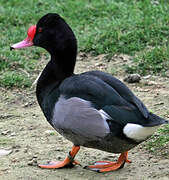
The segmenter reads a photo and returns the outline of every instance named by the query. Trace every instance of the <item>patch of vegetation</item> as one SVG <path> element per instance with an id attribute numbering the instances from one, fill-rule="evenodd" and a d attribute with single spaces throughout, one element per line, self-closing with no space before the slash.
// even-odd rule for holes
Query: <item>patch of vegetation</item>
<path id="1" fill-rule="evenodd" d="M 96 54 L 107 54 L 111 56 L 115 53 L 121 53 L 134 56 L 137 55 L 135 59 L 136 65 L 129 70 L 132 71 L 141 71 L 144 75 L 149 69 L 153 72 L 158 72 L 165 71 L 167 67 L 163 68 L 168 57 L 168 53 L 166 52 L 168 48 L 167 40 L 169 36 L 168 32 L 169 20 L 169 1 L 163 0 L 145 0 L 141 1 L 135 0 L 91 0 L 80 0 L 76 1 L 72 0 L 49 0 L 51 1 L 39 0 L 36 1 L 32 0 L 14 0 L 10 1 L 0 0 L 0 24 L 1 28 L 0 39 L 1 39 L 0 44 L 1 51 L 0 60 L 1 85 L 4 86 L 20 86 L 25 86 L 24 83 L 28 81 L 29 77 L 24 75 L 23 76 L 23 81 L 18 78 L 13 78 L 15 79 L 13 83 L 8 83 L 2 78 L 6 77 L 3 73 L 12 72 L 17 70 L 10 64 L 15 64 L 16 69 L 17 67 L 23 68 L 28 74 L 32 74 L 34 70 L 32 67 L 36 66 L 36 61 L 31 61 L 31 66 L 24 67 L 26 63 L 31 60 L 39 59 L 41 55 L 46 53 L 43 49 L 32 47 L 34 48 L 29 48 L 15 52 L 10 52 L 8 47 L 12 44 L 22 40 L 26 37 L 26 32 L 29 26 L 36 23 L 40 17 L 49 12 L 55 12 L 61 15 L 70 25 L 74 31 L 78 39 L 80 51 L 89 52 Z M 156 54 L 158 55 L 160 63 L 157 61 Z M 154 64 L 148 66 L 149 61 Z M 146 50 L 152 47 L 151 52 Z M 142 68 L 142 64 L 146 64 Z M 20 84 L 16 82 L 20 80 Z M 142 53 L 143 51 L 143 55 L 138 55 Z"/>
<path id="2" fill-rule="evenodd" d="M 145 52 L 144 52 L 133 59 L 134 63 L 132 66 L 126 66 L 126 70 L 127 72 L 132 74 L 133 73 L 138 73 L 142 75 L 151 74 L 151 73 L 155 74 L 162 73 L 160 74 L 165 74 L 165 73 L 169 68 L 169 46 L 167 47 L 156 47 L 152 49 Z"/>
<path id="3" fill-rule="evenodd" d="M 169 148 L 168 150 L 169 146 L 169 125 L 167 125 L 163 126 L 164 127 L 158 129 L 156 133 L 152 137 L 149 141 L 148 143 L 148 147 L 149 151 L 157 154 L 157 153 L 161 155 L 169 157 Z"/>
<path id="4" fill-rule="evenodd" d="M 8 138 L 2 137 L 0 139 L 0 146 L 3 146 L 8 145 L 12 143 L 12 140 Z"/>
<path id="5" fill-rule="evenodd" d="M 20 73 L 13 71 L 10 72 L 9 70 L 8 72 L 4 72 L 3 75 L 0 76 L 0 82 L 1 86 L 10 87 L 21 87 L 26 88 L 24 87 L 29 87 L 31 86 L 31 82 L 27 76 L 21 73 Z"/>

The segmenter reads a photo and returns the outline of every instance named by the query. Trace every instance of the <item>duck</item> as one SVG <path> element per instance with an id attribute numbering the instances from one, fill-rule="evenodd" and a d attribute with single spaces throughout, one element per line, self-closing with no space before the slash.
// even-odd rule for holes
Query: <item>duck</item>
<path id="1" fill-rule="evenodd" d="M 132 163 L 128 158 L 128 151 L 135 147 L 150 137 L 160 125 L 169 123 L 168 121 L 150 112 L 144 104 L 134 94 L 125 84 L 110 74 L 100 71 L 94 70 L 75 75 L 74 70 L 77 54 L 77 41 L 74 33 L 71 28 L 59 14 L 53 13 L 49 13 L 40 18 L 37 24 L 30 27 L 27 32 L 27 38 L 20 42 L 13 44 L 10 48 L 11 50 L 33 46 L 37 46 L 43 48 L 49 53 L 51 58 L 39 77 L 37 82 L 36 93 L 38 103 L 44 115 L 51 126 L 61 135 L 73 143 L 72 149 L 63 161 L 51 161 L 46 164 L 38 164 L 39 168 L 56 169 L 67 167 L 72 167 L 80 164 L 75 158 L 81 146 L 95 149 L 111 153 L 119 153 L 120 155 L 117 161 L 97 161 L 92 165 L 85 166 L 86 169 L 92 170 L 98 172 L 109 172 L 123 168 L 125 163 Z"/>

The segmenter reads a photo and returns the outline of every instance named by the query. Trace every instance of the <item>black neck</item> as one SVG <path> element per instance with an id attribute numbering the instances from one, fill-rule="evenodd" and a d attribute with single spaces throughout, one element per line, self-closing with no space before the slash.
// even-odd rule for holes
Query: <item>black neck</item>
<path id="1" fill-rule="evenodd" d="M 54 87 L 56 89 L 64 79 L 73 75 L 75 63 L 76 61 L 76 51 L 72 52 L 72 49 L 71 49 L 67 51 L 64 50 L 64 54 L 63 52 L 62 54 L 60 50 L 57 54 L 53 53 L 51 55 L 51 59 L 43 71 L 38 81 L 37 86 L 36 92 L 39 104 L 41 104 L 45 95 L 51 91 Z"/>

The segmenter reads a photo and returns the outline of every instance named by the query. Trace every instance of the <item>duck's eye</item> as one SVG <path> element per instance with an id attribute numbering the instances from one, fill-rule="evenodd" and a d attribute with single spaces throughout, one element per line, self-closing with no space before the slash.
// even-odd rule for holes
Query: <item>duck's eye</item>
<path id="1" fill-rule="evenodd" d="M 38 30 L 38 32 L 42 32 L 42 28 L 40 27 Z"/>

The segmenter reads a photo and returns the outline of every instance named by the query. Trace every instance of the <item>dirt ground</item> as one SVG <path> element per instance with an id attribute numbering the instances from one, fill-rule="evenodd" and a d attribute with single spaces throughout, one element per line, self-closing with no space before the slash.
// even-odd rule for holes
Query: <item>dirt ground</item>
<path id="1" fill-rule="evenodd" d="M 0 180 L 81 180 L 143 180 L 156 179 L 165 180 L 169 179 L 169 149 L 169 145 L 157 155 L 151 153 L 146 150 L 146 146 L 147 142 L 146 141 L 129 152 L 129 158 L 133 162 L 130 164 L 125 164 L 124 168 L 117 171 L 101 174 L 88 170 L 82 168 L 86 165 L 91 164 L 97 160 L 107 160 L 112 161 L 117 159 L 118 155 L 104 152 L 98 150 L 81 147 L 81 149 L 76 157 L 76 159 L 83 165 L 67 169 L 49 170 L 41 169 L 36 166 L 36 163 L 43 163 L 49 160 L 63 160 L 73 145 L 52 129 L 44 117 L 36 101 L 35 92 L 35 87 L 31 88 L 26 90 L 7 90 L 3 88 L 0 88 L 0 150 L 10 150 L 8 155 L 0 155 Z M 169 118 L 169 78 L 165 77 L 151 76 L 142 77 L 141 83 L 127 84 L 133 91 L 147 106 L 151 110 L 162 117 Z M 130 57 L 124 55 L 114 56 L 111 61 L 106 61 L 105 55 L 100 55 L 96 57 L 80 53 L 76 67 L 76 72 L 81 72 L 94 69 L 116 73 L 117 77 L 122 80 L 126 75 L 122 68 L 124 64 L 130 63 Z M 42 69 L 47 61 L 42 59 L 37 66 L 37 72 L 39 67 Z M 159 155 L 164 152 L 168 155 L 164 157 L 164 156 Z"/>

